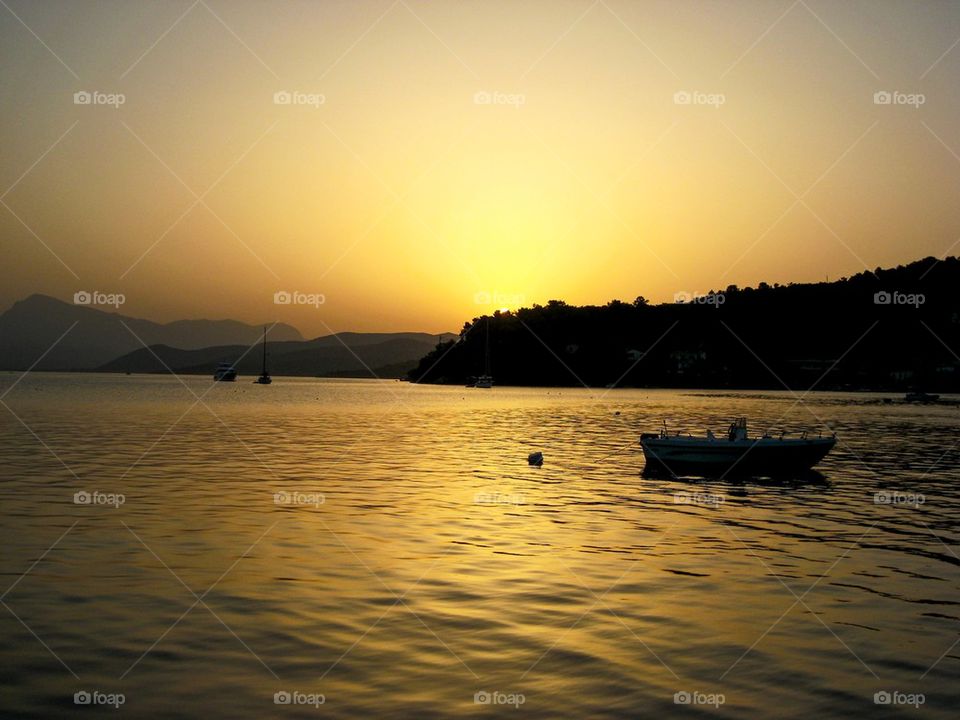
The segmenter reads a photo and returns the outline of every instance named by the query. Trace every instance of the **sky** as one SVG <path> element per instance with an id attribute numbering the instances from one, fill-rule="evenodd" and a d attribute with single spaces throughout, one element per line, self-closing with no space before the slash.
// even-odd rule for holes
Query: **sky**
<path id="1" fill-rule="evenodd" d="M 71 301 L 78 290 L 123 296 L 122 313 L 161 321 L 206 317 L 295 324 L 307 337 L 338 331 L 455 331 L 479 313 L 559 299 L 583 305 L 644 296 L 657 303 L 734 284 L 812 282 L 951 253 L 960 248 L 960 3 L 797 0 L 753 2 L 566 0 L 331 1 L 191 0 L 3 0 L 0 17 L 0 308 L 38 291 Z"/>

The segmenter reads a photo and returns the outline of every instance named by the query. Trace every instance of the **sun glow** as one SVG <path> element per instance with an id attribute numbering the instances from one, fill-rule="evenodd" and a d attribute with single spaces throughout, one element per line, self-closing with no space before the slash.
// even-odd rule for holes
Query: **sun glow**
<path id="1" fill-rule="evenodd" d="M 434 3 L 411 0 L 383 14 L 382 2 L 305 4 L 302 12 L 283 2 L 263 33 L 261 2 L 235 0 L 227 22 L 257 51 L 255 58 L 213 18 L 194 12 L 104 91 L 126 95 L 120 108 L 73 104 L 74 88 L 56 61 L 32 66 L 37 40 L 15 21 L 0 25 L 11 110 L 0 119 L 0 175 L 10 184 L 0 225 L 8 265 L 23 268 L 0 287 L 4 305 L 38 291 L 68 298 L 82 286 L 127 295 L 127 313 L 159 320 L 206 316 L 292 323 L 311 336 L 335 330 L 455 330 L 476 313 L 561 300 L 577 305 L 646 297 L 654 303 L 736 284 L 820 280 L 943 253 L 956 237 L 960 211 L 953 198 L 957 161 L 930 137 L 956 126 L 956 51 L 930 66 L 956 39 L 956 23 L 941 10 L 918 14 L 892 7 L 876 12 L 869 33 L 854 6 L 832 5 L 826 22 L 872 67 L 882 67 L 886 56 L 915 64 L 906 75 L 925 78 L 916 91 L 945 100 L 914 109 L 874 103 L 874 78 L 819 24 L 771 5 L 721 4 L 699 17 L 668 3 L 624 3 L 613 16 L 602 4 L 585 13 L 577 3 Z M 25 21 L 77 67 L 111 67 L 157 37 L 149 27 L 169 27 L 179 14 L 166 3 L 137 5 L 136 39 L 104 9 L 49 12 L 42 3 L 22 3 Z M 324 295 L 322 307 L 273 304 L 278 291 Z M 324 102 L 274 102 L 277 91 Z M 97 41 L 64 31 L 78 25 L 97 31 Z M 897 37 L 897 54 L 878 38 Z"/>

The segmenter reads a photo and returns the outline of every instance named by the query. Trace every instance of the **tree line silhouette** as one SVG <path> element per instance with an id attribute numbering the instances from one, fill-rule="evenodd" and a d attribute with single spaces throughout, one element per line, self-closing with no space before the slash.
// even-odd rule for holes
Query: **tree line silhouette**
<path id="1" fill-rule="evenodd" d="M 947 392 L 960 390 L 960 259 L 929 257 L 905 266 L 862 273 L 833 282 L 728 288 L 682 302 L 653 305 L 640 296 L 632 304 L 614 300 L 602 306 L 573 306 L 559 300 L 507 312 L 496 312 L 466 322 L 457 340 L 440 343 L 407 376 L 412 382 L 464 384 L 484 372 L 485 342 L 489 342 L 492 374 L 498 385 L 737 388 L 772 389 L 930 390 Z"/>

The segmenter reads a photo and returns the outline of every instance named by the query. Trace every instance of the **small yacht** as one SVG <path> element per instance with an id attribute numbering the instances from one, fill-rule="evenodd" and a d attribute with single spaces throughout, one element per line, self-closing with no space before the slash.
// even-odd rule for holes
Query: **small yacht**
<path id="1" fill-rule="evenodd" d="M 213 377 L 214 381 L 227 382 L 232 382 L 236 380 L 237 376 L 237 371 L 233 364 L 229 362 L 222 362 L 218 364 Z"/>
<path id="2" fill-rule="evenodd" d="M 643 433 L 640 442 L 649 469 L 675 475 L 686 474 L 704 476 L 714 476 L 734 473 L 738 475 L 775 476 L 809 470 L 826 456 L 836 443 L 836 435 L 809 437 L 804 433 L 798 438 L 774 437 L 766 434 L 752 438 L 748 437 L 746 418 L 739 418 L 729 426 L 726 436 L 717 437 L 709 429 L 704 437 L 668 433 L 665 424 L 659 433 Z"/>

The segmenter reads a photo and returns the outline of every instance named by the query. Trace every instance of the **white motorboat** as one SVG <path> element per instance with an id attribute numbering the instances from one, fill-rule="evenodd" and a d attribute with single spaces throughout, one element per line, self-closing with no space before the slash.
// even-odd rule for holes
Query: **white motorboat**
<path id="1" fill-rule="evenodd" d="M 730 474 L 741 475 L 776 476 L 809 470 L 826 456 L 836 443 L 836 435 L 828 436 L 808 437 L 806 433 L 797 438 L 775 437 L 766 434 L 752 438 L 748 436 L 746 418 L 738 418 L 729 428 L 725 437 L 716 437 L 709 429 L 704 437 L 668 433 L 665 426 L 659 433 L 643 433 L 640 440 L 648 470 L 667 473 L 674 476 L 683 475 L 717 476 Z"/>

